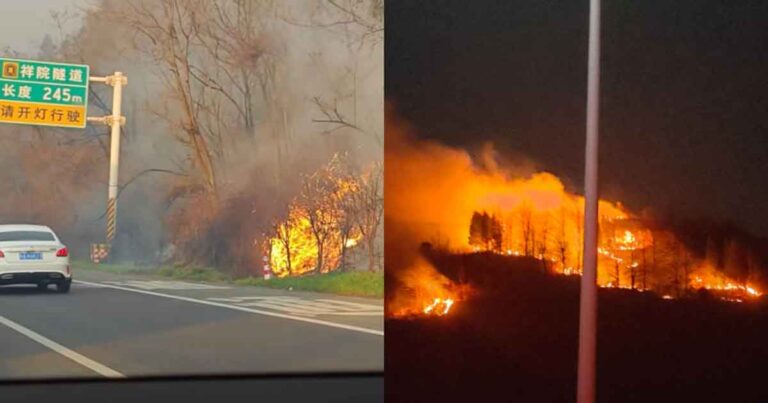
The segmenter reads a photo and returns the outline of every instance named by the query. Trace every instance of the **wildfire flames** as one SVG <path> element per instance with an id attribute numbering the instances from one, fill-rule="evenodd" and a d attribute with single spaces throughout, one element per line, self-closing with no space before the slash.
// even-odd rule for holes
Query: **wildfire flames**
<path id="1" fill-rule="evenodd" d="M 750 284 L 739 284 L 729 279 L 725 276 L 719 273 L 710 273 L 709 275 L 703 274 L 696 274 L 691 277 L 691 287 L 696 288 L 703 288 L 713 290 L 730 292 L 744 295 L 748 297 L 758 297 L 763 294 L 754 286 Z"/>
<path id="2" fill-rule="evenodd" d="M 467 152 L 431 142 L 408 139 L 397 130 L 388 128 L 388 141 L 386 153 L 387 179 L 385 187 L 387 196 L 386 217 L 409 234 L 409 239 L 416 242 L 433 240 L 442 247 L 459 252 L 487 251 L 514 256 L 527 256 L 541 259 L 551 271 L 565 275 L 581 275 L 583 253 L 583 222 L 584 198 L 567 191 L 559 178 L 548 172 L 518 173 L 498 168 L 490 149 L 480 158 L 483 162 L 480 167 Z M 702 288 L 731 293 L 722 298 L 753 297 L 763 295 L 755 284 L 730 279 L 696 259 L 671 232 L 648 228 L 620 203 L 601 200 L 599 204 L 599 246 L 597 282 L 600 286 L 656 291 L 671 298 L 685 288 Z M 433 301 L 424 305 L 423 314 L 430 314 L 441 308 L 448 312 L 452 304 L 446 304 L 439 293 L 413 301 Z M 400 278 L 411 287 L 430 288 L 425 283 L 434 280 L 428 276 L 415 276 L 406 274 L 421 264 L 401 271 Z"/>
<path id="3" fill-rule="evenodd" d="M 312 231 L 309 219 L 306 211 L 299 207 L 293 207 L 289 213 L 289 219 L 279 225 L 279 229 L 288 240 L 291 248 L 286 248 L 284 243 L 277 236 L 269 238 L 270 265 L 276 276 L 281 277 L 291 275 L 299 275 L 311 272 L 316 268 L 317 263 L 318 245 Z M 332 270 L 339 266 L 341 258 L 341 238 L 336 234 L 331 234 L 324 243 L 324 264 L 320 271 L 324 273 Z M 353 234 L 344 243 L 345 247 L 349 249 L 357 245 L 360 239 L 360 234 Z M 290 267 L 288 263 L 289 252 L 291 262 Z M 335 220 L 340 219 L 335 216 Z"/>
<path id="4" fill-rule="evenodd" d="M 345 204 L 352 193 L 359 191 L 357 178 L 343 176 L 336 171 L 335 159 L 326 166 L 320 169 L 316 175 L 323 174 L 322 181 L 314 181 L 311 176 L 306 183 L 304 197 L 298 197 L 290 204 L 287 218 L 275 225 L 274 234 L 268 238 L 266 247 L 272 272 L 277 276 L 300 275 L 312 272 L 326 273 L 339 267 L 342 256 L 342 249 L 354 248 L 362 238 L 359 230 L 350 223 L 350 213 Z M 319 255 L 323 260 L 318 264 Z"/>
<path id="5" fill-rule="evenodd" d="M 439 316 L 447 315 L 454 303 L 454 300 L 449 298 L 435 298 L 432 302 L 423 309 L 423 313 L 428 315 L 433 314 Z"/>
<path id="6" fill-rule="evenodd" d="M 466 298 L 471 291 L 468 286 L 457 285 L 436 271 L 434 267 L 422 258 L 418 257 L 412 263 L 409 270 L 403 272 L 402 280 L 408 290 L 403 293 L 403 297 L 392 300 L 387 302 L 388 315 L 400 317 L 417 316 L 444 316 L 449 314 L 452 309 L 457 303 Z"/>
<path id="7" fill-rule="evenodd" d="M 288 241 L 290 248 L 286 248 L 282 240 L 277 236 L 269 238 L 269 248 L 270 266 L 275 276 L 282 277 L 291 274 L 300 274 L 311 272 L 316 266 L 317 245 L 312 234 L 306 211 L 295 206 L 289 212 L 289 217 L 285 222 L 278 224 L 278 230 Z M 289 253 L 291 263 L 289 268 Z"/>

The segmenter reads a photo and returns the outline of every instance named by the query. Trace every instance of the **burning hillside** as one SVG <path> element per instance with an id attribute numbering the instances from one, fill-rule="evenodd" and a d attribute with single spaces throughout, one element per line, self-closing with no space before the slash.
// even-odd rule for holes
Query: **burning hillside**
<path id="1" fill-rule="evenodd" d="M 581 274 L 584 197 L 567 191 L 561 180 L 551 173 L 541 172 L 518 175 L 498 167 L 487 154 L 481 167 L 467 152 L 435 143 L 410 139 L 402 128 L 388 127 L 386 156 L 387 174 L 386 187 L 387 257 L 391 251 L 415 255 L 418 244 L 427 241 L 441 248 L 457 252 L 490 252 L 539 259 L 546 270 L 566 275 Z M 706 259 L 698 258 L 672 231 L 652 225 L 638 218 L 619 203 L 601 200 L 599 207 L 599 237 L 598 282 L 600 286 L 655 291 L 677 297 L 696 288 L 710 289 L 730 299 L 757 296 L 762 294 L 749 276 L 731 278 L 722 272 L 722 266 L 708 264 Z M 402 258 L 388 266 L 405 289 L 416 289 L 421 295 L 414 299 L 413 293 L 390 288 L 394 315 L 414 309 L 423 309 L 425 302 L 452 295 L 453 284 L 417 258 Z"/>

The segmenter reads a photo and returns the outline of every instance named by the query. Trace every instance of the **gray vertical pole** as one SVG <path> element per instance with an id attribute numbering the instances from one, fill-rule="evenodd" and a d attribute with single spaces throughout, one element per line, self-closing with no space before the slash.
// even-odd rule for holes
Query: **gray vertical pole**
<path id="1" fill-rule="evenodd" d="M 599 87 L 600 27 L 600 0 L 590 0 L 590 9 L 588 55 L 587 106 L 585 164 L 585 207 L 583 273 L 581 282 L 579 333 L 577 403 L 593 403 L 595 399 L 596 349 L 597 286 L 596 282 L 597 260 L 598 204 L 598 157 Z"/>
<path id="2" fill-rule="evenodd" d="M 107 82 L 113 86 L 113 97 L 111 121 L 110 152 L 110 161 L 107 214 L 107 227 L 106 236 L 107 242 L 110 246 L 114 238 L 116 230 L 116 219 L 118 184 L 118 175 L 120 151 L 120 128 L 122 121 L 121 109 L 122 93 L 122 86 L 127 85 L 127 78 L 120 72 L 115 72 L 113 76 L 107 78 Z"/>

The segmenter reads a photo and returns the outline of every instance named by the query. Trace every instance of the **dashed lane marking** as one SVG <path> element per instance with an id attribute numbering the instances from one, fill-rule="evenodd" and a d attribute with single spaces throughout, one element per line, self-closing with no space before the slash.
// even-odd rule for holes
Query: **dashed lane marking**
<path id="1" fill-rule="evenodd" d="M 331 315 L 350 316 L 383 316 L 383 307 L 378 305 L 365 304 L 339 300 L 327 299 L 306 299 L 290 296 L 253 296 L 249 297 L 209 298 L 206 300 L 221 302 L 231 303 L 238 306 L 249 307 L 256 307 L 285 312 L 305 316 Z"/>
<path id="2" fill-rule="evenodd" d="M 228 289 L 232 287 L 186 282 L 177 281 L 135 280 L 126 280 L 124 281 L 102 281 L 103 284 L 137 288 L 147 290 L 197 290 Z"/>
<path id="3" fill-rule="evenodd" d="M 138 289 L 103 283 L 96 283 L 78 280 L 73 281 L 78 284 L 95 285 L 130 292 L 161 297 L 205 305 L 213 306 L 279 318 L 292 320 L 351 331 L 379 336 L 384 336 L 384 331 L 357 326 L 350 325 L 302 316 L 290 315 L 273 311 L 259 310 L 247 307 L 199 299 L 183 296 Z"/>

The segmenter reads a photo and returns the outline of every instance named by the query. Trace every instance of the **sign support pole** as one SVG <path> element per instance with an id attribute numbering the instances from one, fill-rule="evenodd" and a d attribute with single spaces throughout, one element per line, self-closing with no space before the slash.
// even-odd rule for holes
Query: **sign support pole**
<path id="1" fill-rule="evenodd" d="M 595 403 L 597 311 L 597 242 L 598 220 L 598 155 L 599 97 L 600 21 L 600 0 L 590 0 L 588 60 L 587 102 L 585 165 L 585 206 L 583 271 L 581 281 L 579 327 L 577 403 Z"/>
<path id="2" fill-rule="evenodd" d="M 113 100 L 111 120 L 110 157 L 110 164 L 107 217 L 107 243 L 111 245 L 115 235 L 116 227 L 116 215 L 117 201 L 119 160 L 120 146 L 121 107 L 122 93 L 122 86 L 127 84 L 127 78 L 123 76 L 121 72 L 115 72 L 114 76 L 108 77 L 108 84 L 113 86 Z"/>
<path id="3" fill-rule="evenodd" d="M 121 125 L 125 124 L 125 118 L 121 114 L 122 87 L 127 85 L 127 77 L 120 72 L 115 72 L 114 75 L 105 77 L 91 77 L 91 81 L 104 83 L 113 87 L 113 93 L 112 114 L 101 118 L 88 118 L 88 121 L 102 123 L 111 126 L 110 149 L 110 165 L 108 194 L 107 213 L 106 238 L 107 244 L 111 246 L 115 236 L 116 226 L 118 183 Z"/>

